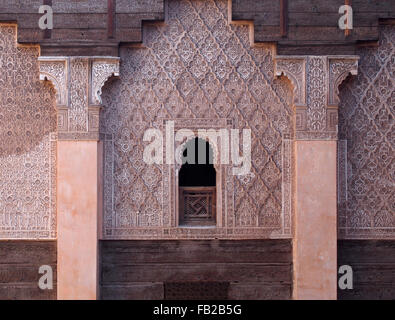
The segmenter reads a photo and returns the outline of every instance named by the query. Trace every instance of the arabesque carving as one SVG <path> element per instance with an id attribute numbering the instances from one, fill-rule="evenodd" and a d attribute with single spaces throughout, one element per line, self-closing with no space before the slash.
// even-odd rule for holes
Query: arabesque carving
<path id="1" fill-rule="evenodd" d="M 121 79 L 108 85 L 103 92 L 104 109 L 101 130 L 105 136 L 104 237 L 108 239 L 191 239 L 280 238 L 291 237 L 291 204 L 288 199 L 283 199 L 282 182 L 289 184 L 285 189 L 289 195 L 291 182 L 289 171 L 284 165 L 292 167 L 292 154 L 288 142 L 283 149 L 283 138 L 293 139 L 292 116 L 292 89 L 288 80 L 273 78 L 274 45 L 251 45 L 251 25 L 229 24 L 229 2 L 225 0 L 169 0 L 168 5 L 168 15 L 164 24 L 145 24 L 144 29 L 143 47 L 121 47 Z M 173 165 L 146 165 L 143 161 L 144 144 L 143 137 L 145 130 L 152 128 L 160 129 L 163 133 L 165 120 L 174 120 L 176 128 L 183 128 L 195 131 L 200 128 L 227 129 L 252 129 L 252 167 L 250 175 L 237 177 L 232 175 L 232 166 L 221 165 L 217 168 L 217 226 L 208 228 L 179 228 L 177 222 L 177 167 Z M 283 179 L 284 171 L 288 175 Z"/>
<path id="2" fill-rule="evenodd" d="M 98 105 L 102 104 L 101 94 L 102 96 L 102 89 L 107 80 L 112 76 L 119 77 L 119 60 L 117 64 L 117 59 L 114 60 L 116 61 L 104 59 L 101 60 L 97 58 L 92 63 L 92 87 L 91 94 L 92 92 L 91 99 L 92 103 Z"/>
<path id="3" fill-rule="evenodd" d="M 99 116 L 101 104 L 101 90 L 106 81 L 112 76 L 119 76 L 119 58 L 113 57 L 39 57 L 40 69 L 40 80 L 48 80 L 52 82 L 57 92 L 58 124 L 58 139 L 99 140 Z"/>
<path id="4" fill-rule="evenodd" d="M 339 115 L 340 141 L 338 153 L 339 157 L 339 237 L 345 239 L 395 239 L 395 212 L 394 201 L 395 197 L 394 118 L 395 94 L 395 26 L 386 26 L 381 29 L 379 47 L 360 48 L 358 52 L 360 56 L 360 71 L 357 77 L 346 82 L 340 91 L 340 108 Z"/>
<path id="5" fill-rule="evenodd" d="M 295 137 L 300 140 L 337 140 L 337 135 L 339 92 L 339 87 L 349 74 L 356 75 L 358 71 L 358 56 L 277 56 L 275 59 L 275 75 L 278 76 L 284 75 L 290 79 L 294 87 L 295 127 L 296 132 Z"/>
<path id="6" fill-rule="evenodd" d="M 39 81 L 39 65 L 37 60 L 40 51 L 38 46 L 18 46 L 17 41 L 17 26 L 1 24 L 0 29 L 0 158 L 0 239 L 56 239 L 56 111 L 55 106 L 56 94 L 52 87 Z M 61 74 L 62 67 L 58 64 L 54 64 L 54 68 Z M 59 103 L 64 99 L 63 95 L 58 96 Z M 48 77 L 51 71 L 47 70 Z"/>
<path id="7" fill-rule="evenodd" d="M 306 96 L 306 58 L 302 57 L 298 58 L 293 58 L 284 57 L 276 59 L 275 68 L 275 75 L 278 76 L 284 75 L 290 79 L 294 87 L 294 100 L 295 106 L 303 107 L 307 107 Z"/>

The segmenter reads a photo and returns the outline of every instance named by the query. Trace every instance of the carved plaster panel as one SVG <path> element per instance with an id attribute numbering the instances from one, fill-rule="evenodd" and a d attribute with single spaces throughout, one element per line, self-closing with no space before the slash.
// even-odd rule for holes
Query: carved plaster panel
<path id="1" fill-rule="evenodd" d="M 17 41 L 17 26 L 1 24 L 0 29 L 0 177 L 0 239 L 51 239 L 56 238 L 56 115 L 55 104 L 56 96 L 53 87 L 39 81 L 39 65 L 37 61 L 39 54 L 39 46 L 18 46 Z M 61 64 L 57 63 L 53 67 L 59 75 L 59 82 L 63 77 Z M 62 94 L 57 99 L 59 103 L 65 98 Z"/>
<path id="2" fill-rule="evenodd" d="M 275 62 L 275 75 L 278 76 L 284 75 L 289 78 L 292 83 L 294 87 L 294 102 L 295 106 L 300 107 L 307 107 L 306 94 L 306 57 L 297 57 L 293 58 L 283 57 L 277 57 Z"/>
<path id="3" fill-rule="evenodd" d="M 48 58 L 38 57 L 40 72 L 40 80 L 44 81 L 45 80 L 50 81 L 53 85 L 56 91 L 56 102 L 58 107 L 63 106 L 69 106 L 68 81 L 68 72 L 67 68 L 68 66 L 67 59 L 63 58 Z"/>
<path id="4" fill-rule="evenodd" d="M 92 104 L 101 105 L 102 103 L 101 94 L 102 96 L 102 89 L 107 80 L 112 76 L 119 77 L 119 60 L 115 58 L 110 60 L 108 59 L 102 59 L 96 58 L 92 63 L 92 78 L 91 82 L 92 86 L 91 93 L 91 98 Z"/>
<path id="5" fill-rule="evenodd" d="M 349 74 L 356 75 L 358 70 L 358 56 L 277 56 L 275 59 L 275 75 L 278 76 L 284 75 L 290 79 L 294 87 L 295 127 L 296 132 L 295 137 L 300 140 L 337 140 L 338 107 L 339 101 L 338 95 L 339 93 L 339 86 Z"/>
<path id="6" fill-rule="evenodd" d="M 339 206 L 339 237 L 345 239 L 395 239 L 395 161 L 394 157 L 395 135 L 394 123 L 395 91 L 395 26 L 386 26 L 381 28 L 379 47 L 359 48 L 360 62 L 359 75 L 354 79 L 348 79 L 340 91 L 339 127 L 340 131 L 339 153 Z"/>
<path id="7" fill-rule="evenodd" d="M 57 92 L 58 124 L 58 138 L 68 140 L 99 140 L 99 118 L 101 103 L 101 90 L 106 81 L 112 76 L 119 76 L 119 58 L 113 57 L 39 57 L 40 69 L 40 80 L 47 80 L 52 82 Z"/>
<path id="8" fill-rule="evenodd" d="M 292 118 L 292 87 L 287 79 L 274 79 L 274 45 L 251 45 L 250 26 L 229 24 L 228 0 L 169 0 L 166 22 L 144 26 L 142 47 L 120 47 L 122 79 L 108 84 L 103 91 L 104 110 L 100 129 L 105 135 L 104 236 L 109 239 L 139 239 L 272 238 L 291 237 L 290 171 L 292 166 L 292 153 L 290 141 L 293 137 Z M 176 125 L 195 130 L 200 127 L 217 129 L 221 128 L 252 129 L 252 168 L 249 175 L 238 177 L 232 175 L 232 166 L 219 166 L 217 180 L 220 196 L 219 222 L 216 228 L 178 228 L 177 223 L 177 167 L 167 165 L 146 165 L 143 161 L 143 153 L 146 145 L 143 141 L 144 131 L 150 128 L 157 128 L 165 135 L 163 124 L 167 120 L 174 120 Z"/>

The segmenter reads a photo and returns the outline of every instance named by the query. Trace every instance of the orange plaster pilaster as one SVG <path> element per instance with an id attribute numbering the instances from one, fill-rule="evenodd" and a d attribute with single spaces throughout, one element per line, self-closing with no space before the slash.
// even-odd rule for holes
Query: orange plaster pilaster
<path id="1" fill-rule="evenodd" d="M 101 196 L 100 191 L 102 144 L 96 141 L 58 141 L 58 176 L 57 180 L 58 186 L 57 198 L 58 208 L 57 218 L 58 222 L 58 234 L 57 249 L 58 255 L 57 278 L 57 294 L 59 300 L 93 300 L 99 298 L 98 273 L 98 240 L 100 236 L 99 228 L 100 224 L 99 220 L 101 207 Z"/>
<path id="2" fill-rule="evenodd" d="M 295 150 L 296 154 L 295 209 L 293 256 L 294 262 L 294 279 L 293 298 L 301 300 L 313 299 L 330 300 L 337 298 L 337 230 L 336 171 L 337 141 L 296 141 Z"/>

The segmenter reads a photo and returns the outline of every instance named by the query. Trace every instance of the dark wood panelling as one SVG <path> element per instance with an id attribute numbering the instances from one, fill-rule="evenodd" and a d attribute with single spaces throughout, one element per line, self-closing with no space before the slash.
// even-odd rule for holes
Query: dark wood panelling
<path id="1" fill-rule="evenodd" d="M 186 283 L 197 282 L 203 283 L 212 282 L 219 282 L 228 283 L 228 299 L 290 299 L 292 283 L 292 247 L 291 240 L 271 240 L 219 241 L 214 241 L 101 241 L 101 289 L 103 299 L 161 299 L 164 295 L 164 287 L 169 284 L 182 282 Z"/>
<path id="2" fill-rule="evenodd" d="M 44 291 L 38 288 L 37 284 L 25 284 L 19 283 L 15 284 L 11 283 L 6 286 L 0 284 L 0 300 L 56 300 L 56 291 L 57 289 L 55 284 L 52 291 L 46 290 Z"/>
<path id="3" fill-rule="evenodd" d="M 142 41 L 142 25 L 144 21 L 155 21 L 164 19 L 164 0 L 141 0 L 137 1 L 121 0 L 84 0 L 80 1 L 58 0 L 52 2 L 54 29 L 49 32 L 38 29 L 38 21 L 42 15 L 38 13 L 40 5 L 47 4 L 42 0 L 25 0 L 21 1 L 1 0 L 0 5 L 0 22 L 16 22 L 18 26 L 18 43 L 40 43 L 43 55 L 112 55 L 118 56 L 118 47 L 120 42 L 134 43 Z M 87 41 L 90 45 L 89 51 L 86 46 Z"/>
<path id="4" fill-rule="evenodd" d="M 229 282 L 170 282 L 164 284 L 164 296 L 165 300 L 224 300 L 228 299 L 229 286 Z"/>
<path id="5" fill-rule="evenodd" d="M 352 267 L 354 279 L 354 286 L 353 290 L 338 290 L 338 299 L 395 299 L 395 241 L 373 240 L 343 240 L 338 242 L 338 265 L 348 265 Z"/>
<path id="6" fill-rule="evenodd" d="M 57 267 L 56 241 L 13 241 L 0 241 L 0 300 L 17 300 L 32 299 L 36 300 L 41 299 L 45 300 L 50 299 L 56 299 L 56 265 Z M 53 290 L 41 290 L 38 286 L 38 282 L 40 278 L 39 269 L 43 265 L 47 265 L 51 266 L 53 270 L 54 284 Z"/>
<path id="7" fill-rule="evenodd" d="M 297 0 L 232 0 L 232 16 L 234 20 L 248 20 L 254 22 L 256 42 L 276 42 L 279 54 L 336 54 L 354 54 L 356 44 L 378 41 L 378 24 L 385 19 L 395 19 L 395 2 L 391 0 L 352 0 L 354 16 L 354 28 L 347 37 L 344 31 L 338 28 L 339 15 L 338 10 L 340 6 L 345 4 L 345 0 L 317 0 L 313 1 Z M 38 9 L 44 0 L 1 0 L 0 5 L 0 21 L 8 22 L 15 21 L 19 24 L 18 41 L 22 43 L 41 43 L 44 54 L 65 55 L 86 55 L 85 41 L 91 42 L 90 55 L 106 55 L 110 53 L 118 54 L 117 50 L 113 51 L 104 50 L 105 44 L 134 43 L 142 41 L 142 29 L 144 21 L 163 21 L 165 16 L 165 0 L 141 0 L 137 1 L 121 0 L 89 0 L 77 1 L 61 0 L 53 1 L 52 6 L 54 10 L 54 30 L 47 32 L 38 29 Z M 287 11 L 281 10 L 287 2 Z"/>
<path id="8" fill-rule="evenodd" d="M 282 37 L 284 33 L 281 29 L 280 20 L 281 13 L 280 6 L 283 0 L 267 1 L 241 0 L 233 0 L 233 10 L 232 15 L 234 20 L 249 20 L 254 22 L 255 36 L 255 41 L 260 42 L 270 41 L 278 43 L 278 54 L 326 54 L 354 54 L 356 45 L 362 43 L 367 43 L 378 40 L 379 36 L 378 28 L 380 19 L 395 19 L 395 1 L 367 0 L 353 0 L 351 4 L 353 9 L 353 28 L 348 35 L 337 27 L 340 16 L 338 12 L 340 6 L 346 4 L 345 0 L 317 0 L 313 1 L 293 0 L 288 0 L 287 21 L 288 29 L 285 37 Z"/>
<path id="9" fill-rule="evenodd" d="M 292 293 L 292 286 L 285 285 L 281 285 L 263 286 L 259 284 L 255 283 L 231 283 L 228 294 L 228 299 L 231 300 L 276 300 L 291 299 Z"/>
<path id="10" fill-rule="evenodd" d="M 101 288 L 101 299 L 106 300 L 164 300 L 164 290 L 163 283 L 147 283 L 139 282 L 137 283 L 108 284 L 103 284 Z"/>
<path id="11" fill-rule="evenodd" d="M 168 264 L 144 264 L 133 264 L 133 263 L 122 265 L 103 265 L 102 274 L 103 283 L 116 283 L 139 282 L 139 281 L 146 282 L 153 281 L 157 282 L 198 281 L 211 281 L 216 280 L 220 281 L 263 282 L 268 284 L 277 282 L 286 283 L 289 279 L 289 265 L 273 265 L 258 263 L 227 263 L 221 264 L 201 261 L 193 264 L 185 264 L 180 262 Z M 114 272 L 114 267 L 116 267 L 117 272 Z"/>
<path id="12" fill-rule="evenodd" d="M 266 240 L 262 243 L 259 241 L 226 241 L 214 240 L 212 241 L 115 241 L 104 241 L 101 243 L 103 252 L 102 259 L 104 264 L 110 264 L 116 262 L 117 264 L 138 263 L 172 263 L 176 262 L 187 263 L 206 262 L 227 263 L 254 263 L 264 263 L 268 262 L 282 264 L 291 263 L 292 259 L 290 251 L 290 245 L 289 241 Z"/>

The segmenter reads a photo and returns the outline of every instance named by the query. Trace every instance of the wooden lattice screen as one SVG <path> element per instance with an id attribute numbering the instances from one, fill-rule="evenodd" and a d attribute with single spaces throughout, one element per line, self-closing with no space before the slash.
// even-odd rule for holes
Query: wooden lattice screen
<path id="1" fill-rule="evenodd" d="M 216 221 L 215 217 L 216 199 L 216 187 L 180 187 L 180 224 L 195 225 L 214 225 Z"/>

